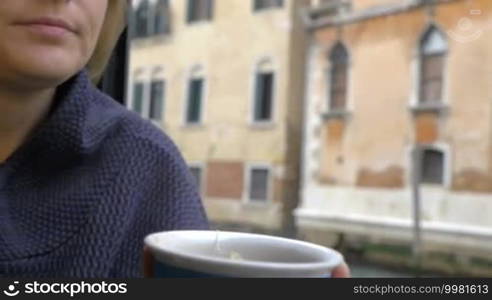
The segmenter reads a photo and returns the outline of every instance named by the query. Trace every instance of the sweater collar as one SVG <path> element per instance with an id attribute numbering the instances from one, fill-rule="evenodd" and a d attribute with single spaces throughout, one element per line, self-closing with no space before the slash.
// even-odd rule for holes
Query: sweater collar
<path id="1" fill-rule="evenodd" d="M 5 164 L 7 168 L 13 171 L 19 168 L 26 168 L 32 171 L 38 171 L 44 168 L 48 164 L 52 168 L 65 163 L 87 151 L 84 141 L 87 140 L 85 127 L 88 109 L 94 97 L 94 88 L 91 83 L 87 72 L 84 70 L 61 85 L 57 90 L 53 106 L 48 115 L 35 130 L 29 139 L 9 158 Z"/>
<path id="2" fill-rule="evenodd" d="M 47 253 L 78 231 L 82 225 L 86 223 L 89 215 L 97 201 L 97 197 L 88 193 L 68 194 L 64 183 L 67 176 L 78 176 L 64 171 L 72 169 L 71 165 L 77 165 L 91 146 L 86 141 L 93 141 L 87 123 L 90 118 L 100 118 L 97 114 L 91 117 L 98 109 L 93 104 L 99 99 L 97 92 L 84 71 L 66 82 L 58 88 L 54 105 L 50 113 L 33 134 L 31 138 L 3 165 L 4 187 L 0 186 L 0 217 L 2 226 L 0 230 L 0 261 L 20 259 Z M 55 188 L 61 191 L 53 197 L 46 198 L 41 194 L 45 183 L 54 184 L 49 179 L 57 176 Z M 67 174 L 62 177 L 56 174 Z"/>

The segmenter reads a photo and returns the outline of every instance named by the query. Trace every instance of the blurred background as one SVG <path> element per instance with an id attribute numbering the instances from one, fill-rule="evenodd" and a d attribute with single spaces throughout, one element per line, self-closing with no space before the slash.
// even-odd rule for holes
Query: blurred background
<path id="1" fill-rule="evenodd" d="M 264 233 L 301 239 L 336 248 L 344 254 L 357 277 L 426 276 L 492 276 L 492 2 L 487 0 L 134 0 L 127 37 L 116 56 L 128 57 L 126 67 L 113 62 L 111 79 L 102 84 L 130 109 L 140 114 L 168 134 L 180 148 L 200 189 L 208 215 L 215 229 Z"/>

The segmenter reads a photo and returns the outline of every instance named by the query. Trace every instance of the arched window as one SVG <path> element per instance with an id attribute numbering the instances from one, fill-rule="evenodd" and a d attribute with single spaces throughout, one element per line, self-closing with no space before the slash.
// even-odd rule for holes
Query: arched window
<path id="1" fill-rule="evenodd" d="M 141 0 L 141 1 L 136 10 L 135 15 L 135 33 L 136 37 L 140 38 L 145 37 L 149 35 L 149 25 L 148 27 L 149 21 L 150 12 L 149 5 L 149 1 L 147 0 Z"/>
<path id="2" fill-rule="evenodd" d="M 444 66 L 448 47 L 445 35 L 437 28 L 435 26 L 431 26 L 425 33 L 422 38 L 420 44 L 420 94 L 419 101 L 421 104 L 430 103 L 437 103 L 442 101 L 444 76 Z"/>
<path id="3" fill-rule="evenodd" d="M 153 33 L 157 35 L 162 34 L 169 33 L 170 31 L 170 13 L 169 0 L 158 0 L 156 1 L 154 10 L 155 12 L 155 17 L 153 20 Z"/>
<path id="4" fill-rule="evenodd" d="M 339 42 L 333 48 L 330 53 L 329 57 L 331 68 L 329 76 L 330 80 L 329 85 L 329 106 L 330 110 L 346 110 L 348 83 L 348 71 L 349 57 L 348 52 L 346 48 L 343 44 Z"/>

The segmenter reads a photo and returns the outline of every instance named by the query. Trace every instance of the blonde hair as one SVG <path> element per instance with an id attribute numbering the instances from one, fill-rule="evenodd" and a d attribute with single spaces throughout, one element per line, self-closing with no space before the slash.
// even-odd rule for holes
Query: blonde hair
<path id="1" fill-rule="evenodd" d="M 126 25 L 127 15 L 127 9 L 129 4 L 127 0 L 108 0 L 108 7 L 104 24 L 94 52 L 87 65 L 90 76 L 93 83 L 98 83 L 101 78 L 119 38 L 123 31 Z"/>

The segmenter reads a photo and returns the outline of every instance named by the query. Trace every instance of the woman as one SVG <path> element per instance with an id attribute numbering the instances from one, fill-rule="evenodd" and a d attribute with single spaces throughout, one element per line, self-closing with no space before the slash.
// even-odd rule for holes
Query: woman
<path id="1" fill-rule="evenodd" d="M 207 220 L 186 165 L 175 147 L 165 135 L 94 88 L 84 68 L 92 56 L 97 62 L 90 64 L 98 67 L 108 56 L 108 40 L 101 38 L 101 43 L 97 43 L 105 21 L 104 34 L 116 36 L 115 21 L 126 1 L 119 0 L 1 0 L 0 5 L 0 34 L 4 42 L 0 44 L 0 194 L 0 276 L 85 277 L 141 277 L 141 264 L 142 242 L 145 235 L 160 230 L 207 228 Z M 90 76 L 97 77 L 101 67 L 91 69 Z M 105 48 L 96 50 L 96 45 Z"/>
<path id="2" fill-rule="evenodd" d="M 99 78 L 121 28 L 126 2 L 122 0 L 1 0 L 0 5 L 0 35 L 3 39 L 0 50 L 0 277 L 141 277 L 143 239 L 147 234 L 163 230 L 208 228 L 206 216 L 187 167 L 173 143 L 160 131 L 94 88 L 91 81 Z"/>

